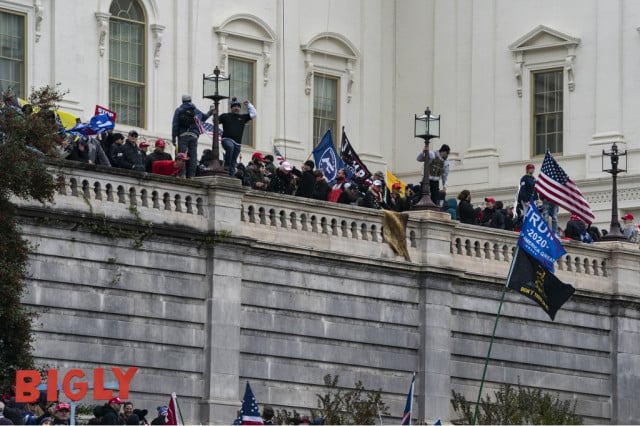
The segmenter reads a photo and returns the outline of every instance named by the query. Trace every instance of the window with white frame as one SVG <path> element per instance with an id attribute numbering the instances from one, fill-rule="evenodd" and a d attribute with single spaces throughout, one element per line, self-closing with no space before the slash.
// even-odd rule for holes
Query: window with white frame
<path id="1" fill-rule="evenodd" d="M 533 144 L 533 156 L 544 155 L 548 149 L 552 153 L 562 153 L 563 149 L 563 73 L 561 69 L 534 72 L 532 77 L 533 95 L 533 112 L 532 116 Z"/>
<path id="2" fill-rule="evenodd" d="M 0 91 L 4 92 L 10 88 L 17 97 L 26 98 L 25 53 L 26 47 L 25 25 L 26 19 L 25 15 L 7 11 L 0 10 Z"/>
<path id="3" fill-rule="evenodd" d="M 145 50 L 146 46 L 145 33 L 146 22 L 144 13 L 142 8 L 137 0 L 113 0 L 110 9 L 111 16 L 109 20 L 109 101 L 110 109 L 118 113 L 118 123 L 139 127 L 145 127 L 145 95 L 146 91 Z"/>
<path id="4" fill-rule="evenodd" d="M 255 73 L 256 61 L 230 56 L 228 61 L 229 75 L 231 76 L 230 87 L 230 96 L 235 97 L 242 103 L 246 100 L 254 102 L 255 96 Z M 243 131 L 242 145 L 255 146 L 254 137 L 255 139 L 253 121 L 246 122 L 244 133 Z M 245 114 L 249 111 L 243 103 L 240 114 Z"/>
<path id="5" fill-rule="evenodd" d="M 317 146 L 328 129 L 330 129 L 335 143 L 338 133 L 338 111 L 339 89 L 339 78 L 321 74 L 314 74 L 313 83 L 313 88 L 314 98 L 313 105 L 313 147 Z"/>

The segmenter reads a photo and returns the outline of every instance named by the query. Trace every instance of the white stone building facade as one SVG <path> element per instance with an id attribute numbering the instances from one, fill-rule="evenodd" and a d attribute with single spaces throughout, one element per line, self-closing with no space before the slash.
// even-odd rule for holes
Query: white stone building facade
<path id="1" fill-rule="evenodd" d="M 407 182 L 419 182 L 422 165 L 414 160 L 423 143 L 413 136 L 415 114 L 421 114 L 427 106 L 441 117 L 441 138 L 432 141 L 433 147 L 447 142 L 452 148 L 449 196 L 456 196 L 461 189 L 470 189 L 476 202 L 489 195 L 509 203 L 527 163 L 540 164 L 547 147 L 583 191 L 596 213 L 596 223 L 608 230 L 611 213 L 611 176 L 603 171 L 603 148 L 610 151 L 613 141 L 626 156 L 619 165 L 628 169 L 618 177 L 619 210 L 640 216 L 640 191 L 637 186 L 640 169 L 640 125 L 634 114 L 640 108 L 640 88 L 636 76 L 640 74 L 640 3 L 627 1 L 423 0 L 248 0 L 237 2 L 194 0 L 0 0 L 0 83 L 24 94 L 34 87 L 57 83 L 68 93 L 60 107 L 87 121 L 98 104 L 118 112 L 118 130 L 138 129 L 147 139 L 170 138 L 172 113 L 185 92 L 204 110 L 211 102 L 202 98 L 202 76 L 217 66 L 232 77 L 233 96 L 252 99 L 259 115 L 248 129 L 243 154 L 245 162 L 254 150 L 271 153 L 274 145 L 297 166 L 309 157 L 320 134 L 330 125 L 338 146 L 342 128 L 371 171 L 388 169 Z M 200 152 L 211 145 L 210 138 L 200 137 Z M 561 227 L 568 213 L 561 211 Z M 221 112 L 227 111 L 227 101 L 222 102 Z"/>

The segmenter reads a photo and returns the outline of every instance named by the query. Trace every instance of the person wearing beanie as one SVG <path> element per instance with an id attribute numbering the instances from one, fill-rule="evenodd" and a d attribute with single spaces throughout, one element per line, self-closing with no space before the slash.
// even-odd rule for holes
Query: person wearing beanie
<path id="1" fill-rule="evenodd" d="M 419 153 L 416 159 L 418 162 L 422 162 L 426 161 L 426 156 L 429 155 L 429 175 L 430 193 L 431 199 L 435 205 L 440 206 L 446 195 L 446 190 L 448 181 L 449 169 L 449 162 L 448 157 L 450 152 L 450 148 L 447 144 L 443 144 L 437 152 L 429 150 L 429 145 L 425 144 L 422 152 Z M 443 189 L 439 189 L 441 185 Z"/>
<path id="2" fill-rule="evenodd" d="M 308 198 L 313 198 L 315 182 L 315 177 L 314 172 L 315 164 L 313 160 L 308 160 L 303 163 L 302 167 L 302 171 L 298 179 L 297 189 L 295 193 L 296 196 Z"/>
<path id="3" fill-rule="evenodd" d="M 189 159 L 184 169 L 180 172 L 182 176 L 189 178 L 195 177 L 198 164 L 198 154 L 197 149 L 199 136 L 202 132 L 202 125 L 213 113 L 213 107 L 206 113 L 199 110 L 193 103 L 190 95 L 182 95 L 182 104 L 176 108 L 173 116 L 172 125 L 172 140 L 175 146 L 177 144 L 179 153 L 184 153 Z"/>
<path id="4" fill-rule="evenodd" d="M 252 120 L 257 116 L 257 112 L 255 108 L 248 99 L 243 102 L 249 113 L 241 114 L 242 105 L 235 96 L 233 97 L 230 104 L 231 112 L 226 113 L 219 115 L 219 122 L 222 127 L 223 135 L 221 143 L 224 150 L 224 166 L 228 171 L 230 176 L 234 176 L 237 165 L 237 160 L 241 150 L 242 139 L 245 126 L 247 122 Z"/>
<path id="5" fill-rule="evenodd" d="M 533 175 L 536 167 L 532 164 L 528 164 L 525 168 L 525 175 L 523 175 L 520 181 L 517 198 L 517 204 L 516 211 L 518 212 L 518 216 L 525 216 L 526 214 L 528 205 L 531 200 L 538 200 L 538 196 L 534 189 L 536 181 L 535 177 Z"/>

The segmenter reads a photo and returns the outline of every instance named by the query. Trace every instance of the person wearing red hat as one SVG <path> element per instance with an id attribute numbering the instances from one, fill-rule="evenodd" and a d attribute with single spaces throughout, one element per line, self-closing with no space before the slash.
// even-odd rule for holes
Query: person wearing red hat
<path id="1" fill-rule="evenodd" d="M 407 200 L 401 196 L 401 192 L 402 186 L 399 182 L 395 182 L 392 186 L 392 190 L 388 197 L 387 203 L 388 209 L 399 212 L 405 211 L 410 209 L 410 205 L 406 202 Z"/>
<path id="2" fill-rule="evenodd" d="M 519 216 L 525 216 L 526 214 L 528 205 L 531 200 L 538 200 L 538 196 L 534 189 L 536 181 L 535 177 L 533 175 L 536 167 L 532 164 L 528 164 L 525 169 L 526 173 L 522 177 L 520 181 L 517 198 L 517 205 L 516 210 Z"/>
<path id="3" fill-rule="evenodd" d="M 623 224 L 621 227 L 621 230 L 628 241 L 636 243 L 639 241 L 639 235 L 638 228 L 634 222 L 634 217 L 631 213 L 627 213 L 622 216 Z"/>
<path id="4" fill-rule="evenodd" d="M 70 404 L 65 402 L 60 402 L 55 406 L 54 419 L 54 424 L 61 425 L 70 425 Z"/>
<path id="5" fill-rule="evenodd" d="M 155 161 L 164 160 L 173 160 L 170 154 L 165 152 L 165 141 L 162 139 L 157 139 L 155 142 L 155 147 L 154 151 L 146 156 L 145 165 L 145 169 L 147 173 L 152 173 L 152 166 Z"/>
<path id="6" fill-rule="evenodd" d="M 485 200 L 485 207 L 482 213 L 480 224 L 482 226 L 499 229 L 505 229 L 505 220 L 504 216 L 496 207 L 496 202 L 495 198 L 491 197 L 487 197 Z"/>
<path id="7" fill-rule="evenodd" d="M 167 176 L 179 176 L 189 158 L 187 157 L 186 153 L 177 153 L 175 160 L 162 160 L 154 161 L 152 165 L 152 173 Z"/>
<path id="8" fill-rule="evenodd" d="M 102 424 L 107 425 L 121 425 L 125 424 L 125 422 L 120 415 L 120 411 L 124 403 L 124 401 L 118 397 L 112 397 L 103 407 L 104 414 L 102 418 Z"/>

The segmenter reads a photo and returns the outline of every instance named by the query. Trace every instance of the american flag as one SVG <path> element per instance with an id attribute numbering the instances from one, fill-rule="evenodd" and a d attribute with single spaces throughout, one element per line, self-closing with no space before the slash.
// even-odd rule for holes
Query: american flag
<path id="1" fill-rule="evenodd" d="M 264 425 L 257 403 L 258 404 L 249 384 L 249 382 L 247 382 L 240 415 L 241 417 L 241 425 Z"/>
<path id="2" fill-rule="evenodd" d="M 401 425 L 411 425 L 412 406 L 413 400 L 413 396 L 415 381 L 416 374 L 414 372 L 410 387 L 408 394 L 406 403 L 401 423 Z"/>
<path id="3" fill-rule="evenodd" d="M 200 134 L 205 134 L 211 137 L 213 137 L 213 124 L 207 122 L 203 122 L 200 118 L 196 116 L 195 121 L 198 127 Z M 219 137 L 221 140 L 222 136 L 222 129 L 219 129 Z"/>
<path id="4" fill-rule="evenodd" d="M 280 164 L 285 161 L 285 159 L 282 155 L 278 149 L 275 145 L 273 145 L 274 155 L 275 155 L 277 164 Z"/>
<path id="5" fill-rule="evenodd" d="M 591 224 L 596 219 L 589 204 L 579 189 L 551 155 L 548 150 L 541 166 L 541 171 L 539 175 L 534 188 L 540 195 L 572 213 L 576 215 L 587 224 Z"/>

